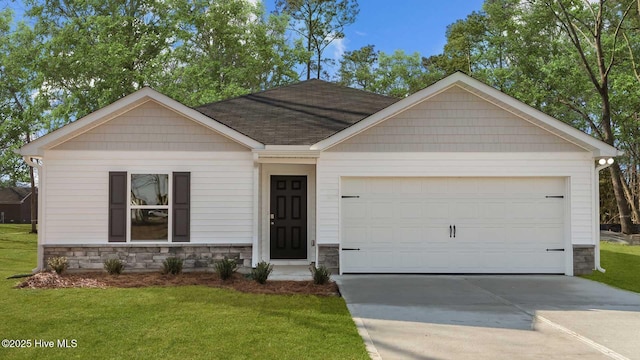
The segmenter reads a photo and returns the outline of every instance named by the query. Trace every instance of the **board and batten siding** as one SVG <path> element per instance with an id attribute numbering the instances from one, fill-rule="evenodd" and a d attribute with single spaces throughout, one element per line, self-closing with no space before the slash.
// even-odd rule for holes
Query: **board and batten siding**
<path id="1" fill-rule="evenodd" d="M 592 204 L 593 204 L 593 161 L 589 152 L 573 153 L 566 152 L 552 153 L 469 153 L 464 152 L 450 153 L 415 153 L 323 152 L 319 158 L 317 168 L 317 192 L 318 212 L 317 216 L 318 244 L 340 244 L 340 195 L 358 195 L 356 194 L 341 194 L 341 177 L 360 177 L 364 176 L 381 177 L 562 177 L 569 178 L 566 198 L 570 205 L 566 220 L 570 222 L 571 244 L 594 244 Z"/>
<path id="2" fill-rule="evenodd" d="M 110 171 L 125 171 L 129 173 L 160 173 L 191 172 L 191 243 L 224 244 L 248 244 L 252 243 L 253 206 L 253 159 L 250 151 L 236 152 L 178 152 L 138 151 L 134 152 L 116 151 L 71 151 L 49 150 L 45 153 L 44 170 L 45 186 L 44 213 L 45 225 L 44 244 L 107 244 L 108 232 L 108 175 Z"/>
<path id="3" fill-rule="evenodd" d="M 247 148 L 228 138 L 193 121 L 186 118 L 154 101 L 151 100 L 129 111 L 55 147 L 54 150 L 81 150 L 104 151 L 116 150 L 141 151 L 247 151 Z"/>
<path id="4" fill-rule="evenodd" d="M 329 149 L 328 152 L 575 152 L 585 151 L 573 144 L 457 86 L 454 86 L 360 133 Z"/>

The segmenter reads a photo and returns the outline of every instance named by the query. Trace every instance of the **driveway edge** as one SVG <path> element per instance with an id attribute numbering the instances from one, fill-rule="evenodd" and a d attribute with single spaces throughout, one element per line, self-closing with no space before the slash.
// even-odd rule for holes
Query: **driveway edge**
<path id="1" fill-rule="evenodd" d="M 354 317 L 352 312 L 350 308 L 349 310 L 352 315 L 352 318 L 365 345 L 365 347 L 369 355 L 372 360 L 382 360 L 382 358 L 378 352 L 376 347 L 372 340 L 366 327 L 363 320 L 359 317 Z"/>

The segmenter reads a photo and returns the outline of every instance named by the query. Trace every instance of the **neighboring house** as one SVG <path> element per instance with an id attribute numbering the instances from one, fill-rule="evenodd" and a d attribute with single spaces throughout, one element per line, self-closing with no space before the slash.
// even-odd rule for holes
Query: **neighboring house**
<path id="1" fill-rule="evenodd" d="M 68 256 L 71 268 L 100 269 L 105 258 L 118 255 L 130 268 L 157 269 L 168 255 L 183 257 L 187 268 L 211 267 L 213 258 L 237 257 L 245 268 L 264 260 L 280 265 L 324 264 L 343 273 L 557 273 L 571 275 L 599 267 L 598 174 L 597 161 L 621 154 L 614 148 L 461 73 L 456 73 L 406 98 L 399 100 L 316 80 L 311 80 L 191 109 L 147 87 L 22 147 L 19 152 L 39 170 L 40 187 L 39 268 L 49 256 Z"/>
<path id="2" fill-rule="evenodd" d="M 31 223 L 31 188 L 25 187 L 8 187 L 4 188 L 0 188 L 0 223 Z"/>

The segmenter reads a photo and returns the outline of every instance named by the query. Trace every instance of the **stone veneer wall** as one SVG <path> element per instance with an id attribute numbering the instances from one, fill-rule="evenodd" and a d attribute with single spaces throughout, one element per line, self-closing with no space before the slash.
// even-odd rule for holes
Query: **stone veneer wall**
<path id="1" fill-rule="evenodd" d="M 595 245 L 573 245 L 573 265 L 574 275 L 582 275 L 591 274 L 595 266 Z"/>
<path id="2" fill-rule="evenodd" d="M 339 245 L 335 244 L 329 245 L 322 245 L 318 244 L 318 267 L 323 265 L 329 269 L 333 274 L 339 274 Z"/>
<path id="3" fill-rule="evenodd" d="M 149 245 L 143 244 L 104 244 L 100 245 L 86 245 L 82 246 L 68 245 L 44 245 L 44 258 L 45 264 L 50 257 L 65 256 L 68 260 L 68 269 L 71 271 L 103 269 L 104 261 L 111 258 L 117 258 L 123 261 L 126 270 L 141 271 L 162 270 L 164 260 L 169 257 L 177 257 L 183 259 L 183 267 L 184 271 L 213 269 L 214 263 L 218 260 L 222 260 L 225 256 L 230 259 L 236 259 L 240 272 L 248 272 L 251 268 L 252 247 L 248 245 L 221 245 L 185 244 Z"/>

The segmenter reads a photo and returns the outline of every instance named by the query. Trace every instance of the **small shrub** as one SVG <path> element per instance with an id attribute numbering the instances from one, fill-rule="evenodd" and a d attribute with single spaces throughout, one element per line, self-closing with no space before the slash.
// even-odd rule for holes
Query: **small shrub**
<path id="1" fill-rule="evenodd" d="M 181 273 L 182 272 L 183 264 L 183 260 L 179 258 L 173 257 L 169 257 L 163 261 L 163 269 L 162 273 L 165 274 L 169 274 L 176 275 Z"/>
<path id="2" fill-rule="evenodd" d="M 122 261 L 116 258 L 112 258 L 104 261 L 104 269 L 111 275 L 117 275 L 121 274 L 124 268 L 124 265 Z"/>
<path id="3" fill-rule="evenodd" d="M 68 265 L 67 258 L 65 257 L 52 257 L 47 260 L 47 262 L 48 266 L 52 268 L 57 274 L 61 274 L 66 270 Z"/>
<path id="4" fill-rule="evenodd" d="M 257 282 L 261 284 L 265 284 L 269 276 L 273 270 L 273 265 L 270 264 L 264 261 L 261 261 L 261 262 L 257 264 L 256 268 L 252 269 L 251 274 L 253 279 Z"/>
<path id="5" fill-rule="evenodd" d="M 323 265 L 319 267 L 312 266 L 310 270 L 312 274 L 314 284 L 318 285 L 322 285 L 327 284 L 330 280 L 331 272 Z"/>
<path id="6" fill-rule="evenodd" d="M 215 270 L 222 280 L 226 280 L 232 277 L 233 273 L 237 270 L 238 266 L 235 260 L 224 257 L 224 259 L 218 262 L 214 265 Z"/>

